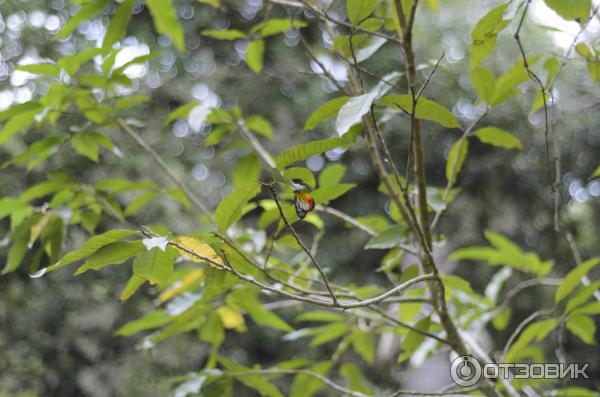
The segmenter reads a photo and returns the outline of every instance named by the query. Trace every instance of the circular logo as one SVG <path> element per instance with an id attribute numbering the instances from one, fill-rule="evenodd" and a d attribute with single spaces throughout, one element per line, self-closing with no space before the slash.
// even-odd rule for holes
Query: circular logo
<path id="1" fill-rule="evenodd" d="M 475 385 L 481 377 L 482 373 L 481 365 L 478 360 L 471 356 L 459 356 L 453 361 L 450 369 L 451 377 L 456 384 L 460 386 L 467 387 Z"/>

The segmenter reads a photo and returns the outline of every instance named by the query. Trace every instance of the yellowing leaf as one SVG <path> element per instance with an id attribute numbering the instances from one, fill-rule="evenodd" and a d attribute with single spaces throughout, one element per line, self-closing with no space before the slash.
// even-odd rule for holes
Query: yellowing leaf
<path id="1" fill-rule="evenodd" d="M 238 310 L 232 308 L 228 306 L 222 306 L 217 309 L 217 314 L 219 315 L 222 324 L 225 329 L 234 329 L 240 332 L 246 331 L 245 321 L 243 317 Z"/>
<path id="2" fill-rule="evenodd" d="M 190 258 L 193 262 L 200 263 L 206 263 L 210 266 L 217 269 L 223 269 L 223 264 L 222 259 L 217 255 L 213 248 L 197 239 L 192 237 L 182 236 L 173 240 L 174 243 L 178 243 L 174 247 L 183 255 Z M 212 260 L 209 263 L 205 258 Z M 216 265 L 218 262 L 219 266 Z"/>
<path id="3" fill-rule="evenodd" d="M 204 276 L 204 271 L 201 269 L 195 269 L 190 272 L 184 277 L 180 280 L 176 281 L 172 286 L 168 288 L 159 295 L 159 302 L 163 303 L 182 293 L 192 286 L 200 281 Z"/>

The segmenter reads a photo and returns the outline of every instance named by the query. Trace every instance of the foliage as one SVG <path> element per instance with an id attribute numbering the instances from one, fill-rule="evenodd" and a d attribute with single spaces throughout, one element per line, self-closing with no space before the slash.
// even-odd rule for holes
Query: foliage
<path id="1" fill-rule="evenodd" d="M 482 13 L 470 30 L 469 59 L 456 66 L 441 59 L 433 65 L 417 64 L 431 55 L 413 33 L 428 30 L 427 22 L 450 6 L 427 1 L 428 8 L 410 1 L 348 0 L 331 13 L 315 2 L 274 2 L 252 14 L 244 7 L 240 21 L 233 20 L 232 4 L 212 0 L 199 2 L 74 0 L 62 27 L 56 27 L 34 61 L 11 65 L 13 82 L 20 76 L 27 81 L 30 94 L 0 111 L 0 144 L 6 176 L 0 206 L 3 232 L 3 282 L 26 290 L 45 283 L 92 285 L 115 276 L 118 295 L 102 293 L 101 303 L 120 300 L 141 307 L 110 330 L 152 352 L 179 341 L 203 347 L 193 365 L 177 368 L 181 375 L 167 380 L 165 388 L 177 396 L 206 395 L 312 396 L 321 393 L 360 396 L 386 395 L 403 385 L 392 376 L 377 374 L 379 366 L 421 367 L 427 358 L 451 354 L 483 356 L 478 333 L 494 335 L 491 353 L 501 352 L 503 361 L 517 363 L 532 358 L 553 362 L 546 352 L 566 353 L 561 342 L 568 331 L 572 344 L 595 345 L 598 299 L 596 228 L 573 208 L 590 198 L 561 185 L 564 179 L 559 135 L 550 136 L 549 119 L 561 110 L 554 86 L 567 62 L 555 47 L 528 57 L 519 40 L 519 53 L 498 46 L 511 28 L 518 33 L 529 16 L 529 2 L 504 2 Z M 471 205 L 493 214 L 510 193 L 495 188 L 496 176 L 491 168 L 512 164 L 520 172 L 549 176 L 552 193 L 550 211 L 521 220 L 526 238 L 497 222 L 476 225 L 488 244 L 464 240 L 462 212 Z M 186 71 L 209 67 L 194 52 L 202 45 L 229 60 L 239 87 L 229 87 L 225 70 L 220 84 L 177 87 L 170 92 L 163 73 L 162 88 L 146 74 L 160 79 L 166 64 Z M 306 78 L 333 95 L 303 93 L 304 109 L 296 111 L 293 99 L 268 99 L 269 79 L 281 75 L 283 96 L 301 88 L 286 85 L 294 46 L 301 45 L 316 76 Z M 586 384 L 560 385 L 548 379 L 480 383 L 480 394 L 528 390 L 597 396 Z M 597 42 L 577 35 L 572 43 L 577 61 L 585 63 L 587 81 L 576 88 L 591 95 L 599 78 Z M 596 13 L 589 0 L 544 2 L 563 19 L 576 21 L 583 32 Z M 551 273 L 553 291 L 523 309 L 510 301 L 528 287 L 547 284 Z M 293 191 L 307 188 L 318 206 L 305 219 L 298 219 Z M 532 247 L 531 238 L 545 221 L 553 245 L 574 254 L 575 262 L 561 251 Z M 456 96 L 429 92 L 450 71 L 466 88 Z M 598 164 L 583 169 L 578 159 L 570 171 L 589 176 L 590 188 L 600 173 Z M 130 48 L 131 43 L 155 43 L 139 54 Z M 75 281 L 65 279 L 66 267 L 76 264 Z M 580 231 L 585 260 L 570 229 Z M 198 181 L 211 181 L 216 189 L 192 183 L 189 173 Z M 269 351 L 269 355 L 248 354 L 256 345 Z M 311 34 L 324 38 L 325 47 L 309 40 Z M 538 128 L 513 120 L 530 118 Z M 446 259 L 458 265 L 456 272 L 445 266 Z M 102 37 L 89 38 L 96 25 Z M 522 156 L 546 152 L 532 161 Z M 402 73 L 395 58 L 402 51 Z M 500 200 L 482 193 L 485 186 Z M 175 137 L 158 132 L 169 127 Z M 399 348 L 385 344 L 394 338 Z"/>

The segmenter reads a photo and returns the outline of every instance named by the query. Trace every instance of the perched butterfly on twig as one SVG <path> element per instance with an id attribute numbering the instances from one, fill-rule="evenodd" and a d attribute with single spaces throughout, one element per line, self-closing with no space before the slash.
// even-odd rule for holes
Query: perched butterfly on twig
<path id="1" fill-rule="evenodd" d="M 296 212 L 299 218 L 302 219 L 307 215 L 307 213 L 313 210 L 315 205 L 315 202 L 313 198 L 308 192 L 301 190 L 294 190 L 295 198 L 295 206 Z"/>

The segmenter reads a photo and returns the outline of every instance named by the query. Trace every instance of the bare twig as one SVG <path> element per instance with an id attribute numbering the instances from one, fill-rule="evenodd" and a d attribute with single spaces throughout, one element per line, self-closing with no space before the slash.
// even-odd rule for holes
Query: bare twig
<path id="1" fill-rule="evenodd" d="M 274 200 L 278 208 L 280 215 L 286 226 L 288 230 L 294 237 L 297 242 L 306 253 L 320 274 L 332 298 L 334 304 L 338 303 L 336 296 L 330 285 L 326 275 L 319 264 L 316 259 L 311 252 L 305 245 L 285 216 L 276 193 L 273 187 L 273 183 L 265 185 L 270 189 Z"/>
<path id="2" fill-rule="evenodd" d="M 181 179 L 176 175 L 172 171 L 165 162 L 152 147 L 148 142 L 147 142 L 123 120 L 119 118 L 114 118 L 117 125 L 151 156 L 154 161 L 177 186 L 186 196 L 194 206 L 210 219 L 214 222 L 214 217 L 208 206 L 204 203 L 202 199 L 189 189 Z"/>

